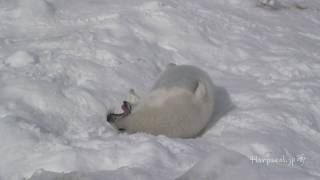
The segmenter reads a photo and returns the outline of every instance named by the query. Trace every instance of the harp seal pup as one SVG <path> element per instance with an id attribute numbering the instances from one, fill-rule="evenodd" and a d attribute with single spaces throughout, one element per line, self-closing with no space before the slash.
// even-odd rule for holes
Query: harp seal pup
<path id="1" fill-rule="evenodd" d="M 117 118 L 111 118 L 110 113 L 108 116 L 108 120 L 116 129 L 130 133 L 143 132 L 158 135 L 162 134 L 169 137 L 188 138 L 193 138 L 199 135 L 209 122 L 214 110 L 214 86 L 208 74 L 202 70 L 194 66 L 188 65 L 181 65 L 169 64 L 154 85 L 149 93 L 143 99 L 139 99 L 132 89 L 130 92 L 128 102 L 124 101 L 122 108 L 125 112 Z M 132 105 L 132 109 L 128 106 L 128 104 Z"/>

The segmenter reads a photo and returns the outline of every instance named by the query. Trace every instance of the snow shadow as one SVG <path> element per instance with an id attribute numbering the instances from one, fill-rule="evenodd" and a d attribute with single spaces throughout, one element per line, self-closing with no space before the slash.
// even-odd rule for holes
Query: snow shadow
<path id="1" fill-rule="evenodd" d="M 215 103 L 214 110 L 209 122 L 207 126 L 200 134 L 201 137 L 205 132 L 213 127 L 221 118 L 234 109 L 235 109 L 235 105 L 232 102 L 230 98 L 230 96 L 227 90 L 223 87 L 218 86 L 214 85 L 215 93 L 214 91 Z"/>

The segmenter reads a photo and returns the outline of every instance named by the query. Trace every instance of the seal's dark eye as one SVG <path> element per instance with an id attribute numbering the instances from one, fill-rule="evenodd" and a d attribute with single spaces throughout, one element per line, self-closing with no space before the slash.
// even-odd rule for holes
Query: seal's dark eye
<path id="1" fill-rule="evenodd" d="M 126 130 L 124 128 L 120 128 L 118 129 L 120 132 L 124 132 Z"/>
<path id="2" fill-rule="evenodd" d="M 117 119 L 115 117 L 114 119 L 114 114 L 110 113 L 107 115 L 107 122 L 112 123 Z"/>

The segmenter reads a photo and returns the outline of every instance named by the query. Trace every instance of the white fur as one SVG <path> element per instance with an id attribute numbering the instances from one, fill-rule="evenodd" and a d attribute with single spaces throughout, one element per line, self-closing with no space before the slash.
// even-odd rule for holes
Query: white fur
<path id="1" fill-rule="evenodd" d="M 214 91 L 212 82 L 209 76 L 205 72 L 198 68 L 193 66 L 183 65 L 178 66 L 170 64 L 157 81 L 149 94 L 143 99 L 137 102 L 131 114 L 124 118 L 114 122 L 114 126 L 119 129 L 125 129 L 127 133 L 144 132 L 157 135 L 162 134 L 172 137 L 178 137 L 185 138 L 196 137 L 204 128 L 208 123 L 212 115 L 214 106 Z"/>

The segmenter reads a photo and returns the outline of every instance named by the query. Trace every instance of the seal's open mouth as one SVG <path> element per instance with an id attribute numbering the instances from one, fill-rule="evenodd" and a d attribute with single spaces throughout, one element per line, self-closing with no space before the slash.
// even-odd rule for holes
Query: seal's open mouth
<path id="1" fill-rule="evenodd" d="M 123 111 L 124 112 L 119 114 L 113 113 L 109 113 L 107 116 L 107 121 L 111 123 L 115 122 L 116 120 L 121 119 L 127 116 L 131 113 L 132 107 L 132 106 L 129 102 L 125 101 L 123 101 L 123 103 L 121 107 Z"/>

